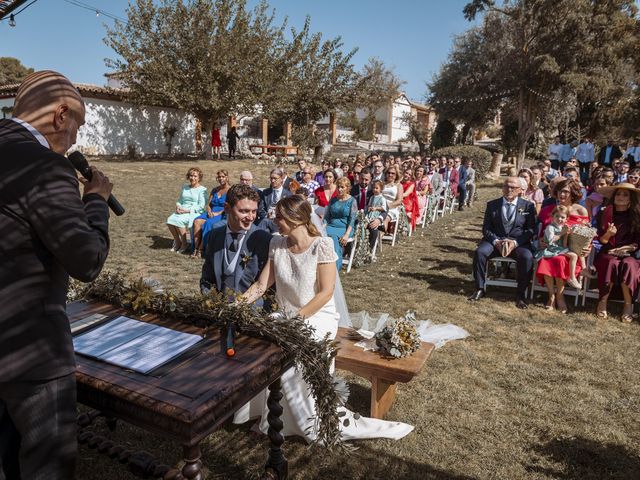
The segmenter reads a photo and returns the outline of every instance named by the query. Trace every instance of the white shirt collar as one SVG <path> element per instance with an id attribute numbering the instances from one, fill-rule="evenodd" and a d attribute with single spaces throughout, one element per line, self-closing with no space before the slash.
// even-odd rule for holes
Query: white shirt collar
<path id="1" fill-rule="evenodd" d="M 231 231 L 228 225 L 226 227 L 226 235 L 232 234 L 234 233 L 242 235 L 244 235 L 248 233 L 248 230 L 245 230 L 241 228 L 238 232 Z"/>
<path id="2" fill-rule="evenodd" d="M 509 202 L 504 196 L 503 198 L 503 206 L 510 203 L 511 204 L 515 206 L 517 206 L 518 201 L 518 197 L 516 197 L 513 201 Z"/>
<path id="3" fill-rule="evenodd" d="M 51 148 L 46 138 L 31 125 L 27 122 L 16 117 L 10 119 L 19 124 L 28 130 L 36 139 L 43 146 L 47 148 Z"/>

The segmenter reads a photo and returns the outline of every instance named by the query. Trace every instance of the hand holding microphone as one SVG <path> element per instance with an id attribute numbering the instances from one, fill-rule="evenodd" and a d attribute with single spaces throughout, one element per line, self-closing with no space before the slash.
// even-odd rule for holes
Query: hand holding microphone
<path id="1" fill-rule="evenodd" d="M 107 200 L 108 205 L 116 216 L 120 216 L 126 212 L 124 208 L 111 193 L 113 185 L 104 174 L 94 167 L 90 167 L 85 157 L 80 152 L 76 151 L 67 156 L 74 167 L 86 180 L 80 179 L 84 186 L 84 194 L 97 193 Z"/>

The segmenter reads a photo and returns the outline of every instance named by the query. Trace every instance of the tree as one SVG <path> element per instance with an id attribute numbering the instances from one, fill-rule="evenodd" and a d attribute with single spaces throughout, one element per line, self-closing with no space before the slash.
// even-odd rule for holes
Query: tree
<path id="1" fill-rule="evenodd" d="M 4 85 L 20 83 L 27 75 L 34 72 L 34 69 L 26 67 L 17 59 L 12 57 L 0 57 L 0 85 Z"/>
<path id="2" fill-rule="evenodd" d="M 205 128 L 209 129 L 213 121 L 233 114 L 254 112 L 262 96 L 270 87 L 264 79 L 274 78 L 273 65 L 271 61 L 277 39 L 281 37 L 284 26 L 276 27 L 267 3 L 262 0 L 251 12 L 247 9 L 245 0 L 203 0 L 169 1 L 137 0 L 135 4 L 130 4 L 127 11 L 127 23 L 116 22 L 113 28 L 108 28 L 105 41 L 119 57 L 106 60 L 107 65 L 117 72 L 128 91 L 128 99 L 137 105 L 154 105 L 173 106 L 194 114 Z"/>
<path id="3" fill-rule="evenodd" d="M 361 124 L 354 129 L 363 138 L 369 140 L 375 140 L 376 129 L 376 110 L 387 105 L 397 98 L 400 92 L 400 88 L 404 83 L 399 77 L 378 58 L 370 58 L 357 77 L 353 92 L 352 109 L 344 119 L 348 121 L 354 119 Z M 355 113 L 358 108 L 364 111 L 364 116 L 360 121 Z"/>
<path id="4" fill-rule="evenodd" d="M 419 147 L 419 153 L 421 157 L 424 157 L 426 149 L 426 144 L 429 143 L 431 133 L 424 123 L 419 121 L 418 118 L 409 112 L 404 112 L 401 118 L 401 122 L 408 127 L 407 140 L 417 142 Z"/>
<path id="5" fill-rule="evenodd" d="M 474 0 L 464 8 L 465 17 L 470 20 L 484 12 L 482 25 L 469 31 L 456 43 L 448 61 L 432 84 L 433 92 L 431 103 L 440 110 L 455 109 L 457 102 L 461 108 L 456 112 L 449 112 L 452 118 L 472 123 L 480 121 L 482 112 L 494 113 L 498 108 L 511 112 L 518 125 L 517 131 L 519 166 L 523 162 L 528 141 L 537 128 L 557 129 L 571 120 L 587 114 L 589 104 L 610 117 L 611 108 L 607 108 L 606 98 L 620 99 L 630 96 L 634 86 L 633 67 L 637 58 L 638 30 L 635 2 L 622 0 L 595 2 L 588 0 L 514 0 L 497 7 L 493 0 Z M 593 123 L 597 116 L 590 115 L 591 129 L 602 128 L 605 123 Z"/>
<path id="6" fill-rule="evenodd" d="M 316 122 L 331 112 L 346 108 L 352 103 L 354 84 L 356 77 L 351 60 L 357 49 L 344 53 L 341 37 L 323 40 L 321 33 L 311 33 L 310 19 L 308 16 L 301 30 L 292 29 L 290 41 L 281 35 L 276 39 L 272 57 L 271 77 L 266 83 L 267 87 L 259 100 L 263 114 L 275 121 L 291 122 L 293 127 L 292 137 L 300 147 L 316 147 L 326 140 L 326 136 L 316 128 Z"/>

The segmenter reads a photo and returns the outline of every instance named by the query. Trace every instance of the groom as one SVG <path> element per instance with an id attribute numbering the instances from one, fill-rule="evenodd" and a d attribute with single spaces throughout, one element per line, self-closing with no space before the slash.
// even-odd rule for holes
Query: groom
<path id="1" fill-rule="evenodd" d="M 225 211 L 227 218 L 227 223 L 212 230 L 207 245 L 200 283 L 201 292 L 206 295 L 212 289 L 218 292 L 226 292 L 230 290 L 235 294 L 244 293 L 255 281 L 268 260 L 269 245 L 272 235 L 266 231 L 258 229 L 253 223 L 256 217 L 258 207 L 259 195 L 251 186 L 240 184 L 231 186 L 226 196 Z"/>

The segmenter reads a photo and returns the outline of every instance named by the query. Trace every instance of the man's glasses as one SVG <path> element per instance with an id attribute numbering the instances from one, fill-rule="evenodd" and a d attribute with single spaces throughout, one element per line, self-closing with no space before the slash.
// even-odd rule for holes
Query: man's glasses
<path id="1" fill-rule="evenodd" d="M 270 180 L 277 180 L 281 178 L 279 177 L 272 177 L 274 176 L 270 177 Z"/>

